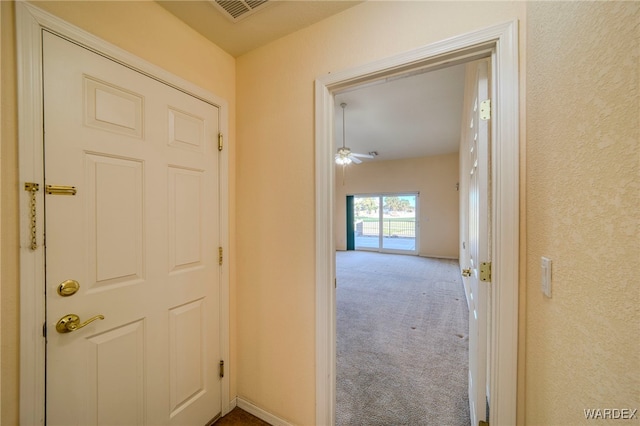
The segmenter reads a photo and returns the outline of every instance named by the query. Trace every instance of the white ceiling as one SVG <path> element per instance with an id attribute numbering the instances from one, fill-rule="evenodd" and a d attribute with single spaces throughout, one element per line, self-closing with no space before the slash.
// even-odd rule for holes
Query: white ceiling
<path id="1" fill-rule="evenodd" d="M 335 95 L 335 131 L 334 138 L 336 147 L 341 146 L 343 141 L 342 112 L 341 103 L 346 103 L 345 111 L 345 144 L 354 152 L 366 154 L 372 151 L 378 152 L 377 161 L 447 154 L 458 152 L 462 115 L 465 65 L 464 64 L 404 77 L 395 77 L 341 93 Z M 363 159 L 363 163 L 373 160 Z"/>
<path id="2" fill-rule="evenodd" d="M 346 126 L 346 146 L 359 153 L 379 152 L 375 160 L 363 159 L 364 162 L 436 155 L 457 152 L 461 125 L 464 82 L 464 64 L 452 67 L 408 76 L 397 76 L 349 89 L 335 95 L 336 126 L 335 141 L 337 146 L 342 145 L 342 102 L 348 103 L 345 110 Z M 363 2 L 346 0 L 270 0 L 266 7 L 235 23 L 223 15 L 221 11 L 208 0 L 156 0 L 160 5 L 214 43 L 235 57 L 310 25 Z"/>

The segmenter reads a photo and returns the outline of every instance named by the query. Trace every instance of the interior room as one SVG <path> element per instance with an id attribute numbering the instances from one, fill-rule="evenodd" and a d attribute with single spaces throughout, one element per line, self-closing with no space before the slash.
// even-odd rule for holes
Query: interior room
<path id="1" fill-rule="evenodd" d="M 243 17 L 225 17 L 215 1 L 17 1 L 0 1 L 0 320 L 0 424 L 43 425 L 65 410 L 47 411 L 64 396 L 47 380 L 46 361 L 58 362 L 71 382 L 114 396 L 109 405 L 126 395 L 126 409 L 108 411 L 111 420 L 127 424 L 206 424 L 239 408 L 272 425 L 335 425 L 335 252 L 348 244 L 339 228 L 347 209 L 332 201 L 370 191 L 356 188 L 338 198 L 341 174 L 335 172 L 336 141 L 331 129 L 340 112 L 339 94 L 364 81 L 453 60 L 488 58 L 491 62 L 490 156 L 489 181 L 492 192 L 491 265 L 483 274 L 490 287 L 489 339 L 486 376 L 491 393 L 490 424 L 583 424 L 589 419 L 638 418 L 640 378 L 639 231 L 640 180 L 638 34 L 640 2 L 433 1 L 272 1 Z M 461 220 L 418 240 L 419 257 L 460 258 L 461 273 L 483 258 L 462 251 Z M 419 194 L 421 229 L 437 224 L 425 188 L 396 190 Z M 144 292 L 160 274 L 167 291 L 147 298 Z M 438 154 L 433 169 L 454 163 L 464 170 L 453 153 Z M 93 404 L 75 404 L 92 412 L 73 413 L 79 425 L 100 410 Z M 185 276 L 202 274 L 212 286 L 187 287 Z M 458 233 L 455 245 L 435 244 L 439 232 Z M 167 139 L 161 160 L 145 141 Z M 94 226 L 104 213 L 127 226 Z M 458 176 L 441 184 L 458 201 Z M 104 360 L 127 360 L 121 368 L 100 369 Z M 68 386 L 75 397 L 92 399 L 84 387 Z M 117 191 L 95 184 L 104 176 L 117 183 Z M 77 57 L 91 58 L 91 71 L 75 66 Z M 112 255 L 106 264 L 94 260 L 105 246 Z M 152 112 L 163 124 L 148 123 L 142 112 Z M 157 343 L 167 356 L 148 357 Z M 137 356 L 122 355 L 120 347 L 134 348 Z M 109 153 L 81 143 L 108 145 Z M 88 362 L 63 362 L 73 356 L 83 356 Z M 167 235 L 158 243 L 145 235 Z M 113 356 L 93 356 L 103 348 Z M 95 244 L 86 235 L 100 236 Z M 49 172 L 56 165 L 55 182 Z"/>
<path id="2" fill-rule="evenodd" d="M 465 64 L 433 70 L 418 70 L 350 88 L 335 95 L 334 140 L 337 150 L 343 143 L 357 155 L 356 162 L 346 165 L 337 164 L 335 172 L 335 237 L 337 250 L 347 250 L 346 195 L 389 194 L 417 194 L 416 225 L 417 246 L 414 254 L 427 257 L 458 258 L 459 234 L 459 153 L 463 113 L 465 78 Z"/>

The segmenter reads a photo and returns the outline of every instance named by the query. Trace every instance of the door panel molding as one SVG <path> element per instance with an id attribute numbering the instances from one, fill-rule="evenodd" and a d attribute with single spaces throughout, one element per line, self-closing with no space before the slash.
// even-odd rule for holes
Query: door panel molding
<path id="1" fill-rule="evenodd" d="M 491 209 L 493 213 L 491 228 L 491 257 L 493 262 L 491 294 L 492 306 L 491 313 L 490 369 L 489 386 L 492 402 L 490 424 L 516 424 L 519 255 L 519 117 L 518 20 L 508 22 L 458 36 L 392 57 L 347 70 L 332 73 L 318 78 L 315 83 L 316 235 L 316 424 L 333 425 L 335 420 L 335 337 L 335 245 L 333 232 L 334 196 L 334 179 L 332 118 L 334 113 L 334 92 L 387 76 L 418 69 L 441 67 L 487 57 L 491 58 L 492 79 L 491 86 L 494 109 L 491 125 Z"/>
<path id="2" fill-rule="evenodd" d="M 229 134 L 229 110 L 227 101 L 202 88 L 74 26 L 24 1 L 16 1 L 16 20 L 18 57 L 19 175 L 21 186 L 26 182 L 36 182 L 43 188 L 44 173 L 43 128 L 42 32 L 46 30 L 97 53 L 146 76 L 219 108 L 219 121 L 222 134 Z M 43 206 L 44 191 L 36 192 L 36 202 L 38 215 L 36 225 L 38 247 L 32 251 L 30 247 L 29 193 L 20 190 L 20 418 L 20 424 L 44 425 L 45 401 L 45 343 L 42 332 L 45 321 L 44 266 L 43 232 L 44 226 Z M 229 164 L 228 150 L 223 150 L 219 156 L 220 190 L 220 245 L 228 253 L 229 241 Z M 225 261 L 220 270 L 220 346 L 223 359 L 229 360 L 229 263 Z M 222 380 L 222 415 L 231 410 L 229 394 L 230 379 L 228 373 Z"/>

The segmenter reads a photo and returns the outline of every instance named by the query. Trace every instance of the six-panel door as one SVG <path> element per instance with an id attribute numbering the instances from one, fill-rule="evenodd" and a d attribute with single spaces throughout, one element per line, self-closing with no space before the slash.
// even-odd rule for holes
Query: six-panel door
<path id="1" fill-rule="evenodd" d="M 46 195 L 47 371 L 47 423 L 51 425 L 120 425 L 205 424 L 221 411 L 221 394 L 217 366 L 220 359 L 219 312 L 219 269 L 217 258 L 219 226 L 218 197 L 218 108 L 52 34 L 44 32 L 45 184 L 76 186 L 76 195 Z M 55 329 L 59 319 L 71 313 L 80 316 L 79 326 L 96 315 L 105 316 L 73 331 L 61 333 Z M 79 292 L 65 298 L 57 293 L 56 287 L 67 279 L 80 282 Z"/>

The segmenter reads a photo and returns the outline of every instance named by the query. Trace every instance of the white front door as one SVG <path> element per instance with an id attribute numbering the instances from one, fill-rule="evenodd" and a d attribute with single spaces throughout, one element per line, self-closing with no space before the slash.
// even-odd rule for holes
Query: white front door
<path id="1" fill-rule="evenodd" d="M 221 412 L 221 383 L 217 367 L 221 359 L 219 321 L 220 284 L 217 248 L 219 243 L 218 174 L 218 108 L 45 31 L 43 42 L 45 149 L 45 185 L 62 185 L 45 196 L 46 217 L 47 425 L 204 425 Z M 79 288 L 74 294 L 63 296 L 57 289 L 67 280 L 77 281 Z M 75 324 L 71 313 L 80 317 Z"/>
<path id="2" fill-rule="evenodd" d="M 487 343 L 489 290 L 487 282 L 481 281 L 480 272 L 481 262 L 490 262 L 488 230 L 489 219 L 488 188 L 489 153 L 489 122 L 487 118 L 483 118 L 481 112 L 483 102 L 489 98 L 488 75 L 488 60 L 483 60 L 469 65 L 475 68 L 475 85 L 468 141 L 468 166 L 467 174 L 469 181 L 469 210 L 468 215 L 469 227 L 468 231 L 470 272 L 469 285 L 469 396 L 471 424 L 475 426 L 480 421 L 486 421 L 487 393 L 486 389 L 487 371 Z"/>

